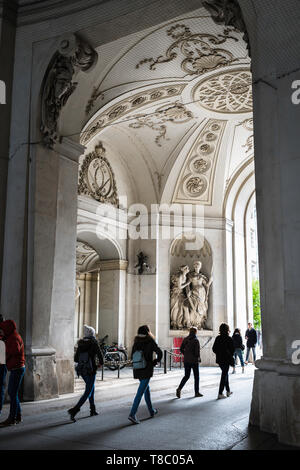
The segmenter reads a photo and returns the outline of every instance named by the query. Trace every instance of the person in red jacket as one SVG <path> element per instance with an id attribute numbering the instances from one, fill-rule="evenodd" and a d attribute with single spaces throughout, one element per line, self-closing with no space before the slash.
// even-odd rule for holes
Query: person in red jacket
<path id="1" fill-rule="evenodd" d="M 0 335 L 4 336 L 6 349 L 6 365 L 10 374 L 8 386 L 8 392 L 10 399 L 10 410 L 9 417 L 4 422 L 0 423 L 0 426 L 8 426 L 20 423 L 22 420 L 20 403 L 18 395 L 19 389 L 23 379 L 25 371 L 25 358 L 23 341 L 16 328 L 16 323 L 12 320 L 6 320 L 0 324 Z"/>

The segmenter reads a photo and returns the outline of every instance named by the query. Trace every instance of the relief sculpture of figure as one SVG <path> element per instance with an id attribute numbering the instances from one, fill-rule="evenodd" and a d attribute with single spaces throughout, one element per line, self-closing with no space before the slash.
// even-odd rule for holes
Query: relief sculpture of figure
<path id="1" fill-rule="evenodd" d="M 190 320 L 191 324 L 199 329 L 203 328 L 205 324 L 207 318 L 208 304 L 208 297 L 211 284 L 213 280 L 211 276 L 209 280 L 201 271 L 202 263 L 199 261 L 195 261 L 193 265 L 194 271 L 190 272 L 188 276 L 188 280 L 190 281 L 190 286 L 189 284 L 187 295 L 190 306 Z"/>
<path id="2" fill-rule="evenodd" d="M 191 273 L 188 266 L 181 266 L 178 272 L 171 277 L 171 329 L 177 330 L 182 329 L 187 329 L 193 326 L 201 330 L 205 325 L 207 317 L 208 305 L 208 298 L 211 284 L 213 280 L 212 276 L 209 278 L 201 272 L 202 264 L 200 261 L 195 261 L 193 265 L 194 270 Z"/>
<path id="3" fill-rule="evenodd" d="M 188 327 L 189 323 L 189 309 L 186 303 L 186 296 L 184 292 L 185 286 L 186 288 L 191 281 L 187 281 L 187 275 L 189 272 L 189 266 L 181 266 L 178 272 L 171 277 L 171 285 L 172 283 L 171 292 L 171 328 L 176 330 L 177 329 L 181 329 L 185 326 Z"/>

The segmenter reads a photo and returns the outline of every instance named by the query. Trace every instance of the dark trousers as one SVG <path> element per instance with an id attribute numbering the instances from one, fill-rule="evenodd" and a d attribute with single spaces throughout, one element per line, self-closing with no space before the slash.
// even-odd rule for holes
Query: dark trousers
<path id="1" fill-rule="evenodd" d="M 92 374 L 94 375 L 90 375 L 82 376 L 82 377 L 85 382 L 86 386 L 84 394 L 82 396 L 78 402 L 76 406 L 76 408 L 80 408 L 85 402 L 88 398 L 89 399 L 90 407 L 92 408 L 95 406 L 94 401 L 94 390 L 95 384 L 96 374 Z"/>
<path id="2" fill-rule="evenodd" d="M 24 375 L 25 371 L 25 367 L 20 368 L 16 369 L 10 371 L 9 383 L 8 384 L 8 392 L 10 399 L 10 411 L 9 418 L 14 419 L 19 415 L 21 415 L 21 410 L 20 403 L 18 395 L 20 386 L 22 382 Z"/>
<path id="3" fill-rule="evenodd" d="M 219 394 L 222 394 L 225 386 L 227 392 L 231 391 L 230 390 L 229 385 L 229 376 L 228 374 L 230 365 L 228 364 L 219 364 L 220 367 L 222 372 L 219 389 Z"/>
<path id="4" fill-rule="evenodd" d="M 184 363 L 185 373 L 185 375 L 181 381 L 180 386 L 179 384 L 179 389 L 182 389 L 186 383 L 189 379 L 190 378 L 191 370 L 193 370 L 194 378 L 194 384 L 195 394 L 199 393 L 199 364 L 197 363 Z"/>
<path id="5" fill-rule="evenodd" d="M 5 387 L 7 371 L 7 368 L 5 364 L 0 364 L 0 414 L 3 406 L 5 395 Z"/>

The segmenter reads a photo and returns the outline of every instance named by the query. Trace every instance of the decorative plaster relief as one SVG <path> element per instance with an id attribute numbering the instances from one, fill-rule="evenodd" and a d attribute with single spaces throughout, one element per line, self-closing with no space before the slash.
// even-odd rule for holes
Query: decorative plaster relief
<path id="1" fill-rule="evenodd" d="M 84 242 L 77 241 L 76 246 L 76 273 L 85 272 L 93 266 L 100 261 L 100 257 L 98 253 L 89 245 L 86 243 L 82 243 Z"/>
<path id="2" fill-rule="evenodd" d="M 227 121 L 215 120 L 209 120 L 200 134 L 200 135 L 192 147 L 187 157 L 176 186 L 173 198 L 173 203 L 196 203 L 200 202 L 204 204 L 211 204 L 215 168 L 220 145 Z"/>
<path id="3" fill-rule="evenodd" d="M 166 135 L 167 131 L 167 127 L 165 123 L 170 122 L 177 124 L 188 122 L 193 116 L 192 112 L 188 110 L 184 105 L 179 102 L 174 103 L 157 109 L 154 114 L 148 115 L 134 115 L 133 118 L 137 120 L 129 125 L 130 128 L 137 129 L 147 127 L 158 133 L 155 139 L 155 143 L 160 147 L 162 146 L 161 139 L 170 140 Z"/>
<path id="4" fill-rule="evenodd" d="M 242 13 L 241 8 L 237 0 L 203 0 L 203 6 L 210 12 L 215 23 L 233 27 L 238 31 L 244 33 L 243 38 L 247 45 L 247 48 L 249 52 L 249 56 L 251 57 L 250 43 L 248 34 Z"/>
<path id="5" fill-rule="evenodd" d="M 136 94 L 121 101 L 116 105 L 111 106 L 104 112 L 95 118 L 84 131 L 81 136 L 81 143 L 85 145 L 101 130 L 116 120 L 137 109 L 145 105 L 147 105 L 166 98 L 180 95 L 186 85 L 184 84 L 177 85 L 171 85 L 155 88 Z"/>
<path id="6" fill-rule="evenodd" d="M 214 35 L 207 33 L 192 33 L 189 27 L 183 24 L 177 24 L 166 31 L 167 35 L 171 37 L 174 41 L 163 55 L 159 55 L 156 59 L 152 58 L 145 58 L 136 65 L 136 69 L 149 62 L 149 70 L 156 70 L 157 65 L 170 62 L 177 58 L 180 53 L 183 57 L 181 64 L 181 69 L 189 75 L 201 74 L 207 71 L 216 69 L 223 66 L 229 65 L 237 60 L 230 51 L 215 46 L 225 43 L 229 38 L 237 42 L 239 39 L 229 34 L 233 31 L 231 28 L 225 28 L 223 34 Z"/>
<path id="7" fill-rule="evenodd" d="M 106 150 L 101 142 L 99 142 L 94 151 L 85 156 L 80 168 L 79 175 L 78 194 L 87 195 L 100 202 L 103 203 L 111 204 L 117 207 L 119 203 L 116 184 L 113 172 L 109 163 L 105 156 Z"/>
<path id="8" fill-rule="evenodd" d="M 73 82 L 73 78 L 78 71 L 87 71 L 97 62 L 97 52 L 88 44 L 76 35 L 70 35 L 63 38 L 60 43 L 59 49 L 55 54 L 47 69 L 44 79 L 42 92 L 41 129 L 43 144 L 49 148 L 52 148 L 55 142 L 59 140 L 59 135 L 57 131 L 58 120 L 62 109 L 77 86 L 78 82 Z"/>
<path id="9" fill-rule="evenodd" d="M 250 71 L 246 69 L 242 69 L 223 73 L 225 72 L 214 75 L 196 85 L 193 91 L 193 100 L 203 107 L 210 110 L 222 113 L 245 113 L 251 112 L 253 108 L 252 97 L 252 76 Z"/>

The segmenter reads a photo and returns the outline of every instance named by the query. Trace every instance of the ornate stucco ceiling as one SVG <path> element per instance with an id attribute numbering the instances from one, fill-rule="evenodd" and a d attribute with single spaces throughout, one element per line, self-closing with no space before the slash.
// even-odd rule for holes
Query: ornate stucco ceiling
<path id="1" fill-rule="evenodd" d="M 224 194 L 226 183 L 235 170 L 253 151 L 253 129 L 245 124 L 252 119 L 252 103 L 250 61 L 242 34 L 231 28 L 216 25 L 203 7 L 193 13 L 98 48 L 99 60 L 97 66 L 77 87 L 76 98 L 64 111 L 65 116 L 72 114 L 73 120 L 64 119 L 64 135 L 73 135 L 75 128 L 82 129 L 80 142 L 87 147 L 87 154 L 93 151 L 100 141 L 109 148 L 111 157 L 107 159 L 114 173 L 118 173 L 117 165 L 123 165 L 123 170 L 129 174 L 134 187 L 134 202 L 154 203 L 159 202 L 192 202 L 213 206 L 215 189 Z M 75 115 L 75 106 L 82 109 L 81 115 Z"/>

